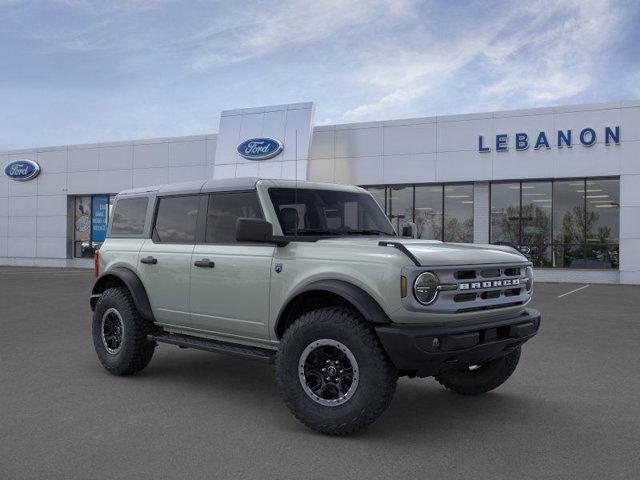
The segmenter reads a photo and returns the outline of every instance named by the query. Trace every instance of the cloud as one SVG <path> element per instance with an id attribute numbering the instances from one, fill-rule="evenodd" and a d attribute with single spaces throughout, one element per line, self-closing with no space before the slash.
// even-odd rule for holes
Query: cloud
<path id="1" fill-rule="evenodd" d="M 198 48 L 198 52 L 193 59 L 193 65 L 199 69 L 206 69 L 262 57 L 282 50 L 330 39 L 347 29 L 362 26 L 371 25 L 384 18 L 402 17 L 412 3 L 406 0 L 358 0 L 347 2 L 340 0 L 324 0 L 320 2 L 301 2 L 292 0 L 278 2 L 273 8 L 247 8 L 248 14 L 234 17 L 231 24 L 214 24 L 195 35 L 193 42 Z"/>
<path id="2" fill-rule="evenodd" d="M 385 46 L 375 45 L 367 52 L 360 52 L 361 66 L 352 76 L 369 89 L 369 95 L 365 102 L 346 110 L 337 120 L 344 121 L 370 120 L 373 115 L 403 115 L 408 105 L 432 96 L 438 97 L 455 90 L 456 85 L 468 84 L 475 87 L 477 105 L 512 106 L 515 97 L 523 104 L 544 105 L 568 100 L 587 91 L 594 82 L 595 67 L 598 57 L 617 37 L 622 17 L 612 2 L 606 0 L 553 2 L 544 0 L 526 4 L 515 2 L 500 9 L 501 15 L 490 18 L 472 17 L 463 20 L 458 31 L 447 38 L 430 38 L 427 34 L 418 47 L 407 48 L 402 42 L 387 42 Z M 475 105 L 467 104 L 467 108 L 473 109 Z"/>

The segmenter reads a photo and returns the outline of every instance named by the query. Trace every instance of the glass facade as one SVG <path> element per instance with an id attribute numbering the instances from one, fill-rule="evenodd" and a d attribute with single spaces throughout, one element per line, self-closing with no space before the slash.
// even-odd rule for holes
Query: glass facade
<path id="1" fill-rule="evenodd" d="M 473 243 L 473 184 L 468 184 L 443 184 L 387 186 L 365 187 L 375 198 L 388 216 L 397 232 L 402 233 L 402 227 L 409 222 L 416 223 L 418 238 L 439 240 L 453 242 Z"/>
<path id="2" fill-rule="evenodd" d="M 115 195 L 105 194 L 100 194 L 96 195 L 73 196 L 74 214 L 73 256 L 77 258 L 88 257 L 93 257 L 94 253 L 100 246 L 106 237 L 107 228 Z"/>
<path id="3" fill-rule="evenodd" d="M 497 182 L 491 184 L 490 243 L 514 246 L 539 267 L 606 269 L 618 268 L 619 234 L 619 179 L 587 179 L 545 181 Z"/>

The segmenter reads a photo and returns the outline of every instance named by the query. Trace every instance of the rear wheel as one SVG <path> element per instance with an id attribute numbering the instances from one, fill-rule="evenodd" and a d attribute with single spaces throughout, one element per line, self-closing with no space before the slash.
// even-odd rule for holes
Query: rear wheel
<path id="1" fill-rule="evenodd" d="M 375 421 L 389 405 L 395 391 L 397 372 L 386 356 L 372 328 L 362 320 L 358 314 L 348 309 L 328 307 L 313 311 L 302 316 L 286 331 L 281 341 L 276 361 L 276 376 L 280 391 L 288 407 L 299 420 L 310 428 L 325 434 L 342 435 L 354 432 Z"/>
<path id="2" fill-rule="evenodd" d="M 512 374 L 515 370 L 518 364 L 521 352 L 520 346 L 505 356 L 495 359 L 484 364 L 470 366 L 457 370 L 450 370 L 442 372 L 435 377 L 438 382 L 447 388 L 457 393 L 464 395 L 476 395 L 485 393 L 498 387 L 504 383 Z"/>
<path id="3" fill-rule="evenodd" d="M 125 287 L 109 288 L 102 294 L 95 307 L 92 330 L 94 347 L 101 363 L 110 373 L 117 375 L 125 375 L 132 374 L 145 368 L 153 356 L 156 342 L 147 341 L 147 335 L 155 330 L 152 323 L 142 318 L 136 308 L 130 293 Z"/>

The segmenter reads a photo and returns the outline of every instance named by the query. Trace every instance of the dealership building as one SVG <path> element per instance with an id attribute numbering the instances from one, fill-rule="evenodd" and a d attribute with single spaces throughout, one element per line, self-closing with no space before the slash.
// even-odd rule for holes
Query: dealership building
<path id="1" fill-rule="evenodd" d="M 640 100 L 608 103 L 315 126 L 313 102 L 223 111 L 220 117 L 217 134 L 24 149 L 0 152 L 0 265 L 90 267 L 92 254 L 104 239 L 114 195 L 125 189 L 192 180 L 239 177 L 284 178 L 356 184 L 369 189 L 399 232 L 410 221 L 420 238 L 457 242 L 490 243 L 515 246 L 535 264 L 538 280 L 640 284 Z M 251 155 L 248 149 L 259 150 L 268 143 L 269 155 Z"/>

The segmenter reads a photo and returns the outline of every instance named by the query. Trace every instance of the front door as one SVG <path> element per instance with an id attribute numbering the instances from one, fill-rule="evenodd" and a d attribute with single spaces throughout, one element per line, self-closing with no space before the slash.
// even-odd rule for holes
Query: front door
<path id="1" fill-rule="evenodd" d="M 188 326 L 190 318 L 189 299 L 191 260 L 194 248 L 200 195 L 182 195 L 178 196 L 159 197 L 152 239 L 145 240 L 138 258 L 138 272 L 147 292 L 156 321 L 161 324 L 173 326 Z"/>
<path id="2" fill-rule="evenodd" d="M 271 245 L 239 243 L 235 239 L 235 226 L 237 218 L 263 218 L 256 191 L 244 192 L 216 193 L 209 196 L 204 243 L 195 245 L 191 260 L 191 326 L 200 330 L 224 336 L 268 340 L 269 298 L 271 267 L 275 247 Z"/>

